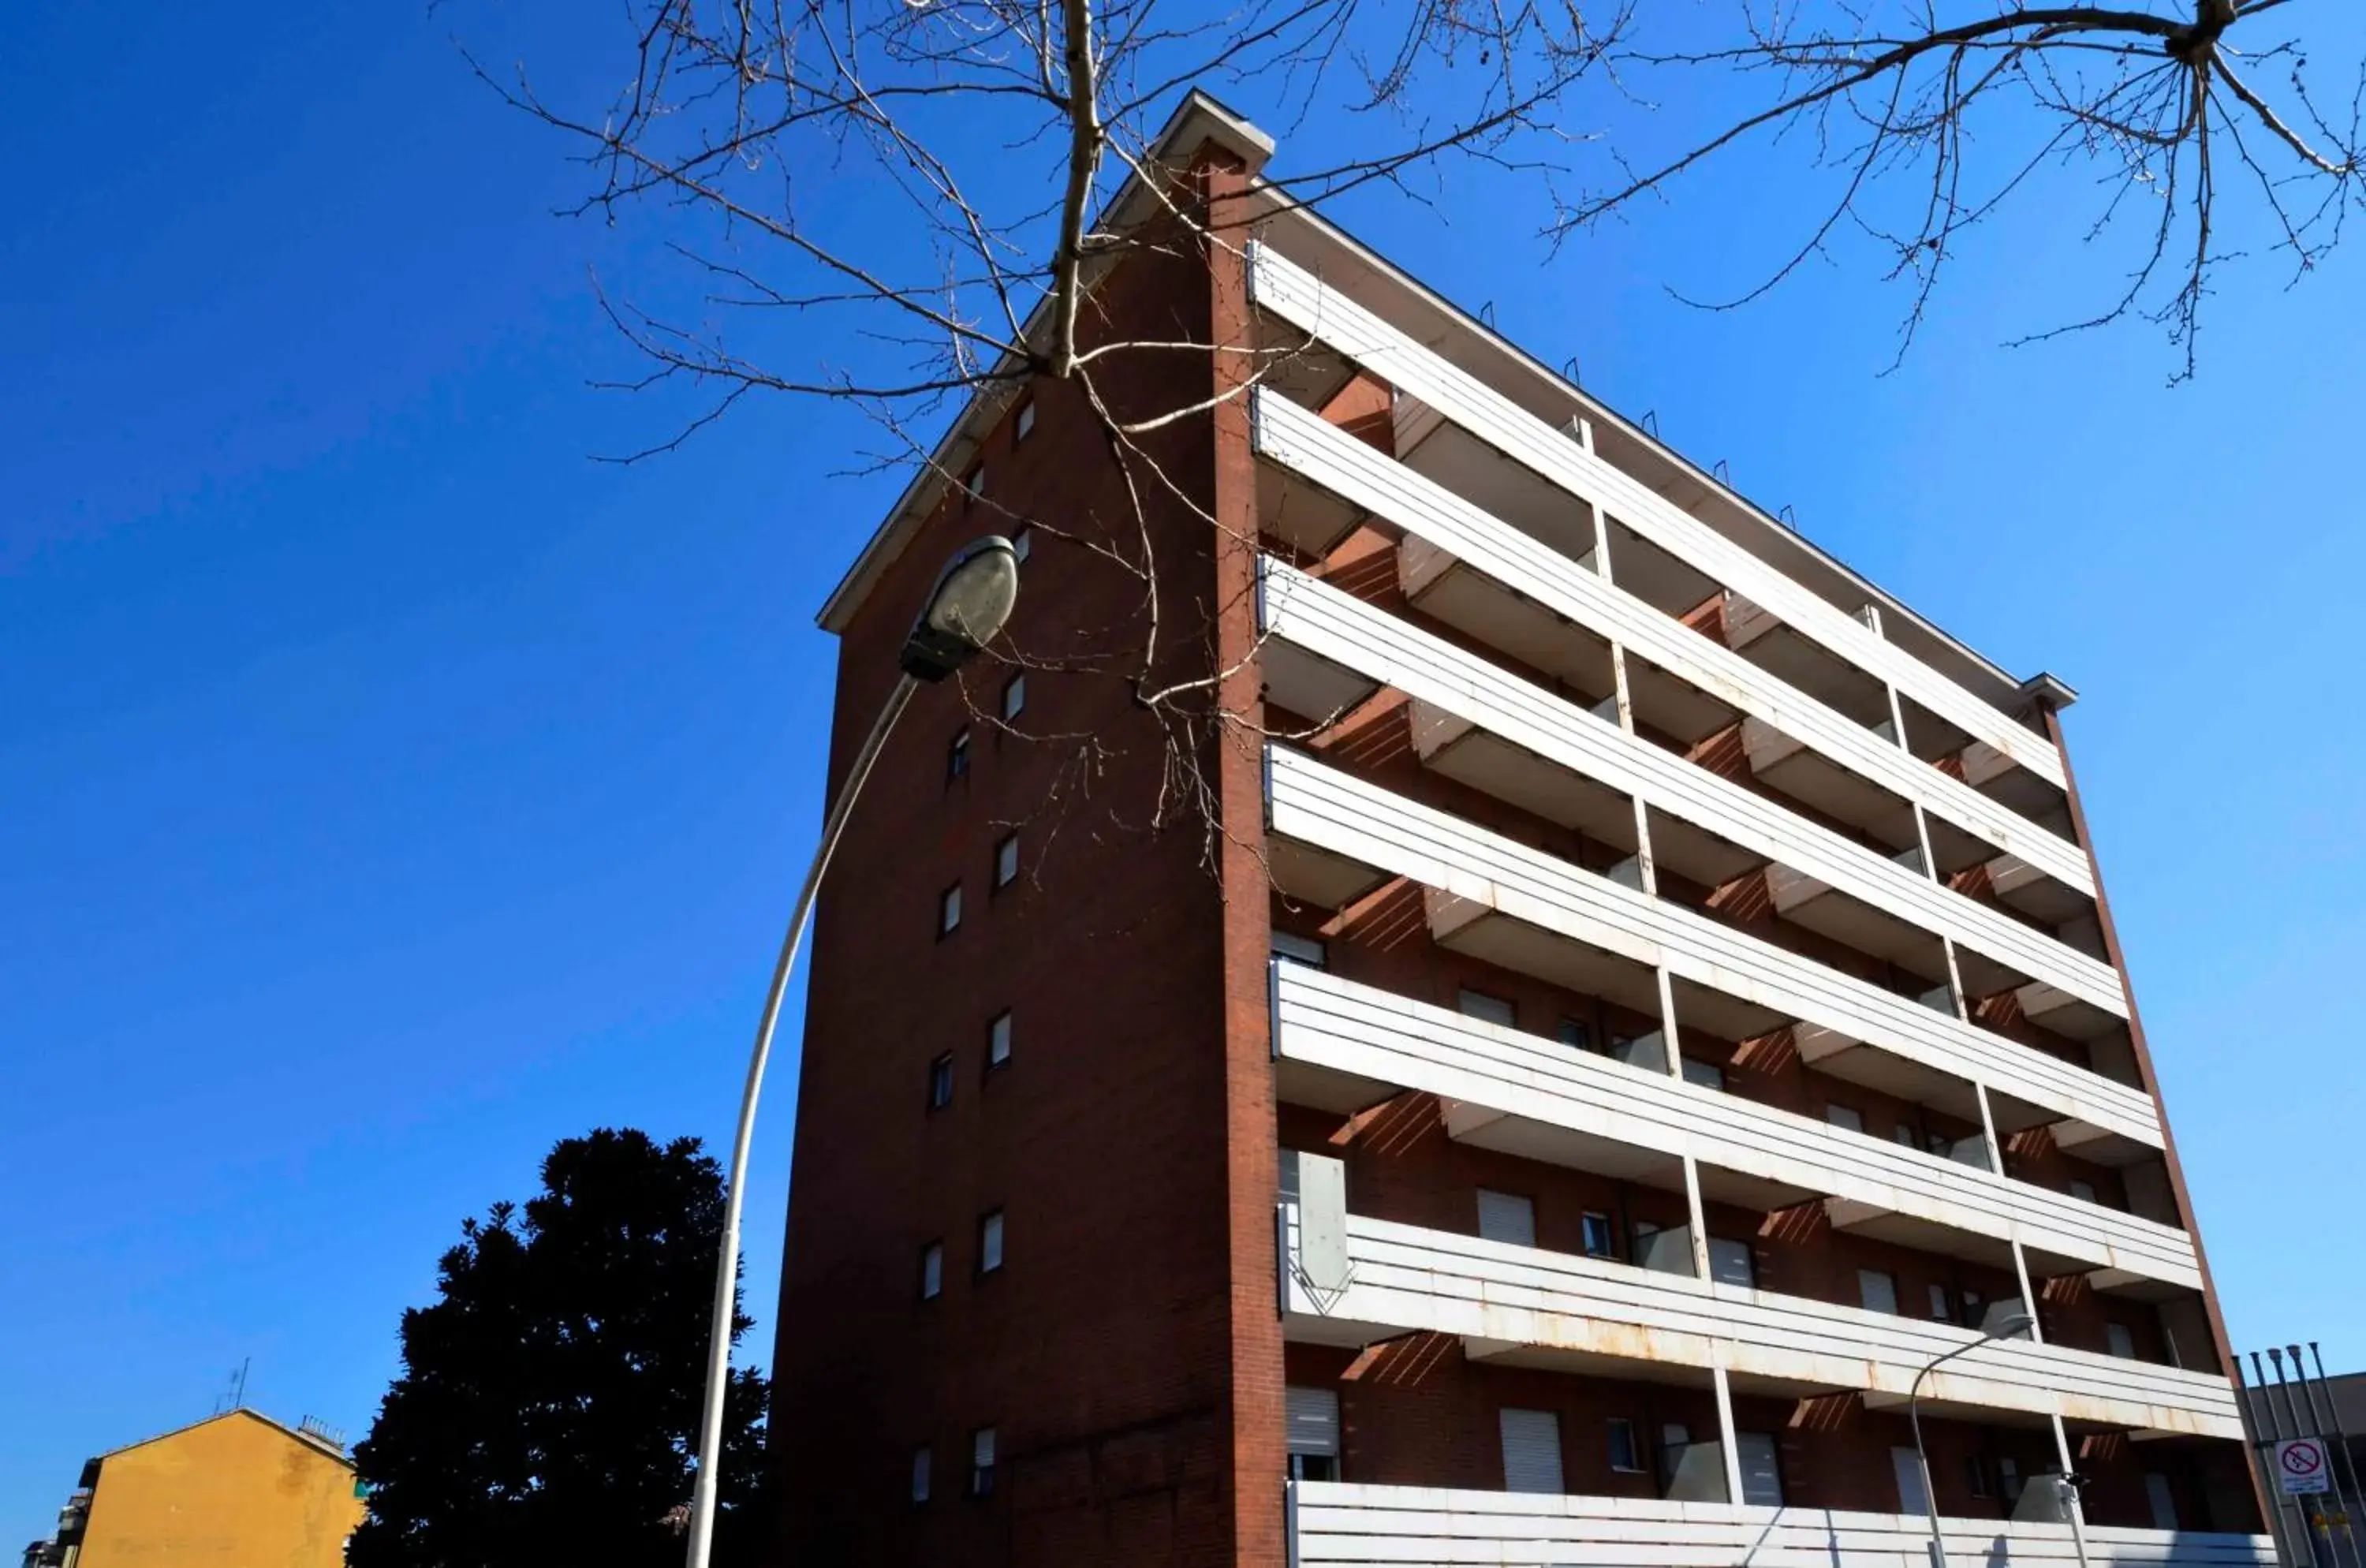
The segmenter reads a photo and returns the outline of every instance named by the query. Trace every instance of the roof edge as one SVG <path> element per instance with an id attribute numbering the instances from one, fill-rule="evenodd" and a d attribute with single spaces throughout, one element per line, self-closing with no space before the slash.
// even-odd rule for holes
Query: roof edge
<path id="1" fill-rule="evenodd" d="M 1016 355 L 1006 355 L 990 374 L 988 385 L 973 393 L 824 603 L 816 617 L 817 626 L 837 636 L 843 633 L 880 577 L 896 562 L 950 475 L 962 471 L 1016 387 L 993 384 L 991 378 L 1012 373 Z M 1146 150 L 1145 161 L 1169 164 L 1211 142 L 1242 160 L 1252 177 L 1261 170 L 1278 146 L 1270 135 L 1196 85 L 1188 93 Z M 1125 223 L 1151 192 L 1138 171 L 1121 185 L 1097 220 L 1102 225 Z M 1034 337 L 1047 318 L 1051 302 L 1048 293 L 1031 309 L 1022 329 L 1021 341 Z"/>

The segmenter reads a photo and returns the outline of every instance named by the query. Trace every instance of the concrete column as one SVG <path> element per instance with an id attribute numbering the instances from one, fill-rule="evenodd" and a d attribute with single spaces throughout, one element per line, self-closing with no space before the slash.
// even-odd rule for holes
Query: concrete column
<path id="1" fill-rule="evenodd" d="M 1739 1460 L 1737 1433 L 1733 1416 L 1729 1376 L 1725 1367 L 1718 1365 L 1712 1369 L 1729 1504 L 1738 1505 L 1743 1500 L 1743 1493 Z"/>
<path id="2" fill-rule="evenodd" d="M 1705 1208 L 1701 1192 L 1696 1162 L 1691 1155 L 1682 1157 L 1688 1208 L 1688 1217 L 1696 1277 L 1704 1280 L 1710 1278 L 1705 1217 Z"/>

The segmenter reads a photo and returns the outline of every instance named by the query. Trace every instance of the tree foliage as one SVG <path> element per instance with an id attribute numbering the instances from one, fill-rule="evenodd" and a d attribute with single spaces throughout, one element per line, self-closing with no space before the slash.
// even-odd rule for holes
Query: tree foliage
<path id="1" fill-rule="evenodd" d="M 403 1368 L 355 1455 L 369 1512 L 349 1548 L 353 1568 L 540 1568 L 552 1563 L 674 1564 L 683 1551 L 672 1512 L 688 1502 L 724 1196 L 720 1168 L 689 1137 L 659 1145 L 640 1131 L 603 1129 L 557 1144 L 542 1166 L 543 1190 L 520 1207 L 504 1201 L 462 1223 L 462 1240 L 441 1258 L 435 1303 L 404 1312 L 400 1328 Z M 749 1536 L 760 1527 L 763 1378 L 737 1371 L 727 1399 L 718 1560 L 753 1561 Z"/>

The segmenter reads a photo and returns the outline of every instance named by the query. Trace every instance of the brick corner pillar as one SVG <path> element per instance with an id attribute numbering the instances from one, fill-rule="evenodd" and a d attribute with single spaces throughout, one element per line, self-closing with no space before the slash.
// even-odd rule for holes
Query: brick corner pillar
<path id="1" fill-rule="evenodd" d="M 1256 660 L 1256 486 L 1247 398 L 1254 333 L 1246 265 L 1251 172 L 1235 154 L 1210 146 L 1194 161 L 1208 224 L 1201 243 L 1209 272 L 1214 440 L 1215 664 L 1222 717 L 1211 737 L 1220 803 L 1229 1278 L 1231 1470 L 1235 1563 L 1278 1565 L 1287 1559 L 1282 1491 L 1286 1472 L 1282 1339 L 1277 1303 L 1274 1213 L 1279 1173 L 1266 973 L 1270 939 L 1268 879 L 1262 852 L 1264 835 L 1261 680 Z"/>

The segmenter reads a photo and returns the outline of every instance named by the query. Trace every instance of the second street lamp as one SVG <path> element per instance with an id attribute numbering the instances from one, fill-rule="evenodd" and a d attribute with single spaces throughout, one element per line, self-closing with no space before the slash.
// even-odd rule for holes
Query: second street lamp
<path id="1" fill-rule="evenodd" d="M 720 1479 L 717 1473 L 737 1294 L 737 1269 L 744 1187 L 757 1107 L 783 1001 L 817 892 L 850 813 L 887 739 L 918 685 L 941 681 L 965 664 L 1001 631 L 1012 608 L 1018 587 L 1018 557 L 1009 541 L 989 536 L 963 547 L 944 567 L 900 651 L 900 673 L 827 813 L 822 835 L 796 900 L 764 1001 L 743 1093 L 728 1173 L 686 1556 L 687 1568 L 707 1568 Z"/>
<path id="2" fill-rule="evenodd" d="M 1909 1412 L 1931 1535 L 1932 1568 L 1945 1568 L 1946 1562 L 1934 1490 L 1919 1417 L 1919 1393 L 1924 1379 L 1941 1365 L 1996 1339 L 2021 1337 L 2031 1330 L 2034 1321 L 2025 1308 L 2016 1306 L 2000 1309 L 1984 1325 L 1981 1337 L 1939 1356 L 1920 1370 L 1910 1391 Z"/>

